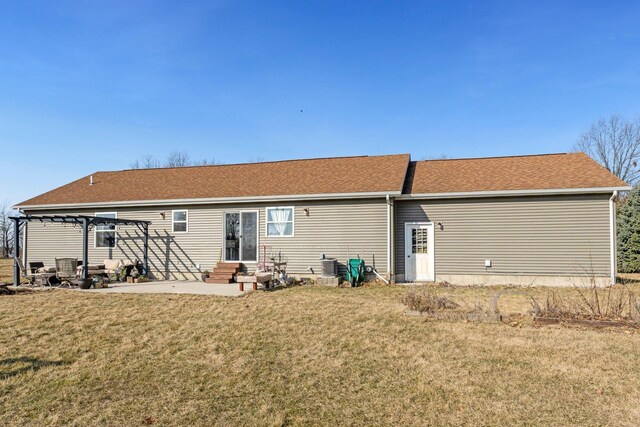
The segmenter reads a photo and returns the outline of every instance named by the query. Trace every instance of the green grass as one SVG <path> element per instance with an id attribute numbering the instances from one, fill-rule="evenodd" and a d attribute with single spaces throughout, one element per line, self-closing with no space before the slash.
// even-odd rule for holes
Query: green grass
<path id="1" fill-rule="evenodd" d="M 400 300 L 406 289 L 382 286 L 354 289 L 343 289 L 308 286 L 250 295 L 240 298 L 176 295 L 87 294 L 62 290 L 24 293 L 0 297 L 0 425 L 534 425 L 637 425 L 640 413 L 640 335 L 627 331 L 535 326 L 524 321 L 514 327 L 504 323 L 446 322 L 406 316 Z M 447 288 L 442 291 L 457 299 L 487 301 L 498 288 Z M 525 313 L 529 306 L 528 296 L 509 293 L 501 299 L 501 310 Z M 531 289 L 526 292 L 541 294 L 545 289 Z"/>

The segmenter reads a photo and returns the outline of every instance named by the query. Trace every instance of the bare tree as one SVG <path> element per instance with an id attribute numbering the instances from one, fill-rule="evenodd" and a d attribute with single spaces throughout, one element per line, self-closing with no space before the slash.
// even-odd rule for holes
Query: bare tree
<path id="1" fill-rule="evenodd" d="M 218 165 L 222 164 L 222 163 L 214 158 L 210 158 L 212 159 L 204 159 L 199 161 L 195 161 L 190 165 L 195 166 L 207 166 Z"/>
<path id="2" fill-rule="evenodd" d="M 189 154 L 183 151 L 174 151 L 169 154 L 165 163 L 165 167 L 183 167 L 192 165 Z"/>
<path id="3" fill-rule="evenodd" d="M 593 158 L 618 177 L 632 185 L 637 183 L 640 176 L 638 165 L 640 158 L 640 121 L 632 122 L 619 115 L 613 115 L 607 119 L 602 118 L 593 124 L 590 129 L 580 136 L 575 148 L 586 153 Z"/>
<path id="4" fill-rule="evenodd" d="M 131 169 L 144 169 L 166 167 L 177 167 L 200 166 L 218 165 L 223 164 L 214 158 L 192 161 L 189 154 L 183 151 L 173 151 L 167 158 L 164 163 L 162 163 L 152 155 L 146 155 L 139 159 L 137 159 L 129 165 Z"/>
<path id="5" fill-rule="evenodd" d="M 13 245 L 13 232 L 11 220 L 9 218 L 13 212 L 9 207 L 8 203 L 4 202 L 0 207 L 0 258 L 4 258 L 9 257 L 12 251 Z"/>
<path id="6" fill-rule="evenodd" d="M 139 169 L 158 168 L 162 167 L 160 161 L 156 159 L 153 155 L 148 154 L 139 159 L 136 159 L 134 162 L 130 163 L 130 169 Z"/>
<path id="7" fill-rule="evenodd" d="M 419 159 L 422 161 L 427 160 L 443 160 L 451 158 L 446 154 L 439 154 L 441 155 L 433 156 L 425 156 Z"/>

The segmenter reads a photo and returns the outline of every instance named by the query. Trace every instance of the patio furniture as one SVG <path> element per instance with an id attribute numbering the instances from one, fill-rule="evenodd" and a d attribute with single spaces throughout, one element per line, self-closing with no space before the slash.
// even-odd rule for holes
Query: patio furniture
<path id="1" fill-rule="evenodd" d="M 72 281 L 78 277 L 77 272 L 77 258 L 55 258 L 56 270 L 56 276 L 60 281 L 60 287 L 71 287 L 76 285 Z"/>
<path id="2" fill-rule="evenodd" d="M 243 292 L 245 283 L 250 283 L 254 291 L 258 289 L 258 282 L 264 285 L 265 289 L 269 289 L 270 285 L 271 277 L 272 277 L 270 273 L 257 273 L 253 275 L 242 276 L 244 275 L 237 275 L 236 280 L 239 285 L 239 290 Z"/>
<path id="3" fill-rule="evenodd" d="M 104 274 L 111 275 L 115 275 L 119 280 L 123 280 L 127 276 L 131 275 L 131 270 L 135 267 L 140 271 L 142 271 L 143 267 L 137 259 L 132 260 L 130 259 L 105 259 L 103 266 L 104 270 Z M 123 275 L 123 277 L 119 276 Z"/>
<path id="4" fill-rule="evenodd" d="M 25 268 L 22 258 L 17 258 L 16 260 L 18 263 L 22 276 L 28 279 L 30 286 L 43 286 L 46 279 L 46 274 L 44 273 L 38 272 L 38 267 L 34 270 L 31 266 L 31 264 L 37 264 L 35 263 L 30 263 L 30 268 L 28 269 Z M 20 285 L 18 284 L 13 284 L 16 286 Z M 43 266 L 45 265 L 39 262 Z"/>
<path id="5" fill-rule="evenodd" d="M 262 267 L 270 274 L 271 278 L 271 282 L 272 286 L 281 285 L 285 286 L 289 280 L 286 271 L 287 265 L 287 261 L 276 261 L 273 257 L 271 260 L 262 264 Z"/>
<path id="6" fill-rule="evenodd" d="M 36 273 L 39 273 L 41 276 L 40 281 L 42 286 L 56 286 L 60 284 L 60 280 L 56 276 L 56 267 L 47 267 L 43 266 L 36 269 Z M 39 264 L 44 264 L 42 263 L 36 263 Z"/>
<path id="7" fill-rule="evenodd" d="M 104 270 L 106 274 L 110 275 L 114 275 L 118 276 L 122 265 L 122 260 L 118 259 L 114 260 L 115 259 L 105 259 L 103 262 L 104 266 Z"/>
<path id="8" fill-rule="evenodd" d="M 97 265 L 87 265 L 87 269 L 89 277 L 90 276 L 101 276 L 106 274 L 105 268 L 104 264 L 99 264 Z"/>
<path id="9" fill-rule="evenodd" d="M 44 268 L 45 266 L 43 262 L 29 262 L 29 269 L 31 272 L 32 273 L 37 273 L 40 268 Z"/>
<path id="10" fill-rule="evenodd" d="M 144 265 L 140 263 L 140 261 L 136 259 L 131 260 L 129 259 L 104 259 L 102 264 L 87 265 L 87 274 L 89 277 L 98 276 L 115 276 L 117 280 L 121 280 L 125 277 L 131 275 L 131 272 L 135 267 L 139 272 L 144 270 Z M 78 276 L 82 276 L 82 267 L 78 266 Z"/>

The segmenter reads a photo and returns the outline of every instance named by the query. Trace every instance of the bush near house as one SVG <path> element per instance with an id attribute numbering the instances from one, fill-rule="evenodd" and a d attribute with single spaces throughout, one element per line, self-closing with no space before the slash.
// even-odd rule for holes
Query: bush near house
<path id="1" fill-rule="evenodd" d="M 620 272 L 627 273 L 631 273 L 640 272 L 640 187 L 636 186 L 619 204 L 617 211 L 617 232 L 618 254 L 618 267 Z"/>

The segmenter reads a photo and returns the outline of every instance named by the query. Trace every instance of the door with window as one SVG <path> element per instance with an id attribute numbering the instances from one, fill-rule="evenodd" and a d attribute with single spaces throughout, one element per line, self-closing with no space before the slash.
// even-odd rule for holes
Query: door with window
<path id="1" fill-rule="evenodd" d="M 224 216 L 224 260 L 230 262 L 257 262 L 258 252 L 258 211 L 241 211 L 239 212 L 227 212 Z"/>
<path id="2" fill-rule="evenodd" d="M 410 282 L 413 281 L 434 281 L 434 228 L 433 223 L 405 223 L 405 280 Z"/>

